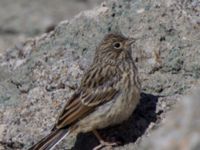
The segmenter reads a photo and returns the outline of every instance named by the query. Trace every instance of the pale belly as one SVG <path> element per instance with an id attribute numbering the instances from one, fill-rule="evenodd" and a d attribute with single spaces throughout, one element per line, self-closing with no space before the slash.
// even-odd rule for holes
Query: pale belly
<path id="1" fill-rule="evenodd" d="M 94 129 L 98 129 L 105 128 L 105 127 L 121 123 L 122 122 L 130 117 L 138 103 L 139 102 L 140 94 L 139 90 L 136 88 L 132 88 L 132 90 L 128 89 L 130 91 L 125 91 L 116 95 L 115 99 L 99 107 L 92 113 L 85 118 L 78 122 L 77 127 L 77 132 L 88 132 L 93 130 Z"/>

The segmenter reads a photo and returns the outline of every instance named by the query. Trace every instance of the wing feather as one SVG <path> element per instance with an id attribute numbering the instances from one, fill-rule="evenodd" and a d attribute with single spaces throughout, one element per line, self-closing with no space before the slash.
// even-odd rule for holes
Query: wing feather
<path id="1" fill-rule="evenodd" d="M 57 123 L 55 127 L 58 128 L 65 128 L 76 122 L 90 113 L 95 110 L 96 107 L 102 104 L 111 100 L 119 91 L 115 86 L 120 79 L 120 78 L 121 77 L 116 75 L 116 70 L 112 70 L 112 66 L 103 66 L 105 67 L 109 67 L 107 68 L 109 74 L 105 74 L 107 73 L 101 71 L 105 69 L 105 68 L 103 69 L 100 67 L 95 66 L 97 67 L 91 67 L 85 75 L 83 79 L 82 80 L 80 87 L 75 93 L 72 97 L 73 98 L 69 99 L 58 119 Z M 96 69 L 98 70 L 93 70 Z"/>

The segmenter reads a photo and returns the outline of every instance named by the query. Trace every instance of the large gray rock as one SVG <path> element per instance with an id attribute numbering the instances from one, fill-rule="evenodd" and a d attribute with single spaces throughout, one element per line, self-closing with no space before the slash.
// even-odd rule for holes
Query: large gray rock
<path id="1" fill-rule="evenodd" d="M 83 10 L 90 9 L 100 3 L 104 0 L 46 0 L 15 0 L 13 3 L 13 0 L 1 0 L 0 3 L 0 54 L 6 49 L 19 42 L 24 40 L 28 37 L 32 37 L 51 30 L 53 29 L 55 25 L 59 23 L 60 21 L 68 19 Z"/>
<path id="2" fill-rule="evenodd" d="M 117 126 L 101 130 L 100 133 L 109 140 L 119 140 L 123 144 L 115 149 L 141 149 L 144 142 L 151 138 L 151 133 L 159 127 L 159 122 L 168 114 L 166 114 L 183 94 L 190 91 L 191 87 L 198 81 L 199 83 L 200 71 L 199 61 L 200 55 L 200 47 L 199 43 L 200 35 L 200 30 L 198 14 L 200 9 L 198 0 L 190 1 L 169 1 L 161 0 L 155 1 L 137 0 L 133 1 L 125 0 L 112 0 L 90 11 L 82 12 L 71 20 L 62 22 L 51 32 L 29 40 L 12 48 L 3 55 L 0 60 L 0 149 L 26 149 L 31 145 L 36 142 L 49 132 L 55 122 L 57 116 L 63 106 L 79 84 L 81 76 L 91 62 L 96 47 L 105 35 L 109 32 L 121 32 L 127 36 L 137 38 L 136 42 L 133 46 L 133 57 L 139 69 L 143 87 L 141 102 L 136 110 L 129 120 Z M 62 143 L 57 146 L 57 149 L 86 149 L 90 149 L 99 143 L 91 133 L 82 135 L 79 135 L 76 140 L 72 137 L 66 138 Z M 159 145 L 161 150 L 163 145 Z"/>
<path id="3" fill-rule="evenodd" d="M 200 108 L 200 100 L 199 102 L 200 97 L 199 92 L 200 92 L 199 88 L 197 89 L 193 88 L 193 92 L 184 97 L 178 102 L 174 108 L 174 110 L 168 113 L 167 116 L 162 122 L 160 126 L 156 131 L 151 133 L 150 138 L 146 137 L 141 144 L 140 150 L 161 150 L 159 149 L 166 150 L 199 150 L 200 148 L 200 116 L 199 118 L 200 111 L 199 106 Z"/>

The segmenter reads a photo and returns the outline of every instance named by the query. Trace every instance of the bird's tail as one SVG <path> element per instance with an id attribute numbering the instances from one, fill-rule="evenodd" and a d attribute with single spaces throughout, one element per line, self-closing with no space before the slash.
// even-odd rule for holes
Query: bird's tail
<path id="1" fill-rule="evenodd" d="M 69 134 L 68 129 L 59 129 L 52 131 L 52 133 L 51 133 L 45 137 L 40 141 L 30 148 L 28 149 L 31 150 L 49 150 L 53 149 L 55 145 L 59 143 L 65 136 Z"/>

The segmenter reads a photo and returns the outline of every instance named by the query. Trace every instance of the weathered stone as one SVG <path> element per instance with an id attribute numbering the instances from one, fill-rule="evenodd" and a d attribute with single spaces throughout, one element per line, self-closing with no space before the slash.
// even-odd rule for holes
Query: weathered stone
<path id="1" fill-rule="evenodd" d="M 198 1 L 192 1 L 183 2 L 178 0 L 174 1 L 169 1 L 161 0 L 155 1 L 137 0 L 133 1 L 125 0 L 111 0 L 92 10 L 88 11 L 82 12 L 71 20 L 61 22 L 54 31 L 26 41 L 8 51 L 0 60 L 0 115 L 0 128 L 1 141 L 0 145 L 7 149 L 26 149 L 31 145 L 36 142 L 49 132 L 55 122 L 56 118 L 64 104 L 80 83 L 81 76 L 91 62 L 94 54 L 95 49 L 107 32 L 121 32 L 127 36 L 136 38 L 135 46 L 133 44 L 133 57 L 139 69 L 143 87 L 141 102 L 135 112 L 129 120 L 115 127 L 110 127 L 100 131 L 103 136 L 111 140 L 113 137 L 122 142 L 122 146 L 115 149 L 140 149 L 144 141 L 148 140 L 148 136 L 158 128 L 161 121 L 176 102 L 182 95 L 189 91 L 194 84 L 199 80 L 199 70 L 198 63 L 200 56 L 200 47 L 199 42 L 200 36 L 198 15 L 199 5 Z M 76 142 L 74 138 L 68 138 L 58 145 L 57 149 L 68 149 L 72 147 L 75 149 L 90 149 L 99 143 L 92 134 L 83 134 L 78 136 Z M 197 66 L 195 70 L 190 69 L 195 63 Z M 164 145 L 160 145 L 160 150 Z"/>

